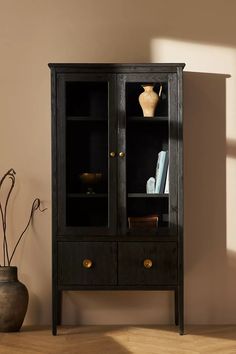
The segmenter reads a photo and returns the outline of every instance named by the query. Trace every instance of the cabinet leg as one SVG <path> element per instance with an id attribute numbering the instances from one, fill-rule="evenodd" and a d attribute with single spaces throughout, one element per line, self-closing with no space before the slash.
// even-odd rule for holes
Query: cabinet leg
<path id="1" fill-rule="evenodd" d="M 53 289 L 52 300 L 52 333 L 54 336 L 57 335 L 57 330 L 58 314 L 58 309 L 57 302 L 58 304 L 57 294 L 57 290 Z"/>
<path id="2" fill-rule="evenodd" d="M 178 300 L 179 318 L 179 334 L 182 335 L 184 334 L 184 299 L 183 286 L 179 286 L 178 293 Z"/>
<path id="3" fill-rule="evenodd" d="M 53 336 L 56 336 L 57 334 L 57 325 L 53 324 L 52 328 L 52 332 Z"/>
<path id="4" fill-rule="evenodd" d="M 57 320 L 56 309 L 54 307 L 56 305 L 53 305 L 53 310 L 52 321 L 52 333 L 54 336 L 57 335 Z"/>
<path id="5" fill-rule="evenodd" d="M 57 325 L 61 325 L 61 318 L 62 302 L 62 291 L 59 291 L 58 289 L 57 294 Z"/>
<path id="6" fill-rule="evenodd" d="M 175 310 L 175 325 L 178 326 L 179 324 L 179 312 L 178 297 L 178 290 L 177 288 L 174 292 L 174 298 L 175 302 L 174 300 Z"/>

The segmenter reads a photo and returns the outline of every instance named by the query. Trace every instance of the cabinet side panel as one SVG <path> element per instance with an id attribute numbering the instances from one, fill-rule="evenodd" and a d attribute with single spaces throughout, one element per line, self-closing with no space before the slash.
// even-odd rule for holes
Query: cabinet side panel
<path id="1" fill-rule="evenodd" d="M 57 185 L 57 165 L 56 161 L 57 143 L 57 125 L 56 121 L 57 113 L 57 106 L 56 104 L 57 100 L 56 77 L 56 73 L 55 69 L 51 69 L 51 156 L 52 160 L 51 164 L 51 177 L 52 199 L 52 316 L 53 330 L 53 334 L 56 334 L 57 314 L 58 316 L 57 307 L 57 293 L 58 295 L 57 286 L 57 248 L 56 244 L 57 220 Z"/>
<path id="2" fill-rule="evenodd" d="M 178 68 L 178 246 L 178 271 L 179 293 L 179 305 L 178 303 L 179 311 L 179 330 L 180 334 L 184 334 L 184 248 L 183 250 L 184 245 L 183 241 L 184 235 L 184 209 L 183 174 L 184 169 L 183 162 L 183 78 L 183 72 L 182 68 Z"/>
<path id="3" fill-rule="evenodd" d="M 183 162 L 183 87 L 182 74 L 183 76 L 182 68 L 178 68 L 178 228 L 179 250 L 179 283 L 183 285 L 183 257 L 184 259 L 183 250 L 183 230 L 184 224 L 183 225 L 184 210 L 183 174 L 183 167 L 184 169 Z"/>

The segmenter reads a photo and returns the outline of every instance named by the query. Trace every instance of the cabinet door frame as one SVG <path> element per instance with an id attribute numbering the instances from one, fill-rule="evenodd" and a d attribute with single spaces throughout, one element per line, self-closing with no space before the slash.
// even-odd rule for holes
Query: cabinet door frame
<path id="1" fill-rule="evenodd" d="M 126 152 L 126 82 L 140 82 L 144 83 L 157 82 L 168 82 L 168 123 L 169 135 L 168 139 L 169 151 L 169 178 L 170 182 L 169 189 L 169 227 L 163 228 L 160 232 L 165 234 L 173 235 L 178 233 L 178 161 L 179 157 L 178 144 L 178 135 L 179 131 L 178 120 L 178 96 L 177 73 L 162 73 L 155 72 L 151 73 L 134 73 L 118 74 L 117 79 L 117 88 L 119 112 L 118 113 L 118 151 Z M 122 235 L 126 235 L 128 231 L 127 228 L 127 188 L 126 165 L 126 159 L 118 159 L 118 225 L 119 231 Z M 157 234 L 159 231 L 157 228 Z"/>
<path id="2" fill-rule="evenodd" d="M 112 235 L 116 233 L 117 217 L 117 158 L 110 158 L 109 152 L 113 151 L 117 151 L 117 126 L 116 103 L 115 95 L 116 85 L 116 74 L 100 73 L 57 73 L 57 79 L 56 112 L 56 132 L 57 142 L 56 146 L 57 152 L 57 159 L 55 163 L 57 164 L 57 178 L 58 182 L 56 191 L 57 197 L 57 235 Z M 108 149 L 107 153 L 108 165 L 108 226 L 67 226 L 66 223 L 66 117 L 66 82 L 77 82 L 75 81 L 92 82 L 108 82 Z"/>

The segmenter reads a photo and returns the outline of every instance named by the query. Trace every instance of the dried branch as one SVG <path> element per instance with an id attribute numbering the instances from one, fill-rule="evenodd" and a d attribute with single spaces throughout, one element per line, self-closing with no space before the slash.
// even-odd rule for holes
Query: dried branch
<path id="1" fill-rule="evenodd" d="M 11 168 L 4 174 L 0 181 L 0 192 L 2 187 L 2 186 L 7 177 L 8 178 L 9 178 L 11 182 L 7 195 L 4 206 L 3 205 L 0 199 L 0 215 L 2 223 L 3 239 L 3 265 L 6 266 L 6 262 L 9 267 L 11 264 L 12 259 L 21 240 L 23 236 L 27 230 L 33 218 L 35 211 L 38 210 L 42 212 L 47 209 L 41 209 L 41 202 L 39 198 L 37 198 L 33 201 L 29 218 L 27 223 L 26 226 L 23 231 L 20 235 L 13 249 L 11 256 L 9 258 L 9 252 L 7 236 L 7 213 L 8 203 L 13 189 L 15 185 L 15 178 L 16 172 Z"/>
<path id="2" fill-rule="evenodd" d="M 3 249 L 4 267 L 6 264 L 6 257 L 8 265 L 10 265 L 9 253 L 8 249 L 7 236 L 7 212 L 8 202 L 13 189 L 15 184 L 15 172 L 12 168 L 6 172 L 0 181 L 0 190 L 2 186 L 7 177 L 11 180 L 11 185 L 7 195 L 7 197 L 5 202 L 4 211 L 3 208 L 1 201 L 0 202 L 0 210 L 2 222 L 3 234 Z"/>
<path id="3" fill-rule="evenodd" d="M 19 237 L 14 248 L 11 256 L 10 259 L 9 266 L 11 263 L 12 259 L 19 244 L 23 236 L 27 230 L 33 218 L 34 214 L 37 209 L 39 209 L 40 212 L 44 212 L 47 208 L 42 209 L 40 208 L 41 204 L 41 202 L 39 198 L 37 198 L 33 201 L 30 214 L 29 219 L 27 223 L 25 228 Z"/>

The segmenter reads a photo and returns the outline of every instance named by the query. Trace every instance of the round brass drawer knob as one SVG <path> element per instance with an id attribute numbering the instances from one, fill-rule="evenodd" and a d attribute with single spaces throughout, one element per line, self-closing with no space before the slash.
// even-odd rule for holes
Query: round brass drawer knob
<path id="1" fill-rule="evenodd" d="M 148 269 L 150 269 L 151 268 L 153 264 L 151 259 L 145 259 L 143 263 L 145 268 Z"/>
<path id="2" fill-rule="evenodd" d="M 123 152 L 119 152 L 119 155 L 122 159 L 125 155 L 125 153 Z"/>
<path id="3" fill-rule="evenodd" d="M 84 259 L 83 262 L 83 267 L 87 269 L 91 268 L 93 263 L 92 262 L 90 259 Z"/>
<path id="4" fill-rule="evenodd" d="M 116 155 L 117 154 L 113 151 L 111 152 L 110 153 L 110 157 L 114 158 Z"/>

